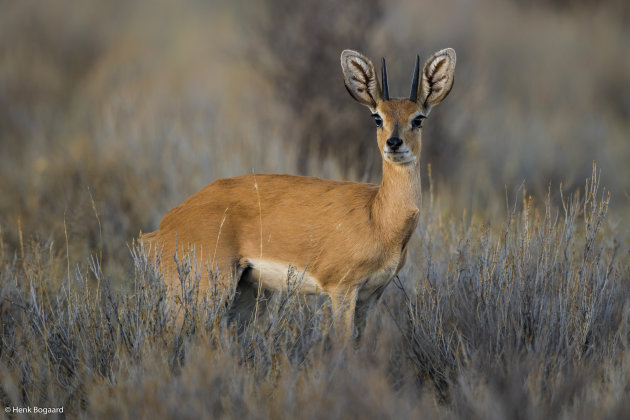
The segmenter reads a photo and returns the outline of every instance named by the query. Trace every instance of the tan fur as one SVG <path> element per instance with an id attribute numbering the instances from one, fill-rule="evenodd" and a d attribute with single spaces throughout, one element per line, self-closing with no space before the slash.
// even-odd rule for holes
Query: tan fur
<path id="1" fill-rule="evenodd" d="M 380 185 L 364 183 L 331 181 L 318 178 L 287 175 L 248 175 L 216 180 L 167 213 L 162 220 L 158 231 L 142 236 L 143 243 L 162 252 L 162 270 L 169 285 L 176 290 L 179 286 L 174 254 L 181 255 L 193 245 L 196 265 L 204 270 L 217 268 L 221 274 L 239 277 L 245 269 L 251 268 L 249 280 L 264 288 L 275 289 L 287 279 L 287 273 L 277 269 L 292 266 L 305 275 L 304 293 L 325 293 L 330 296 L 336 316 L 343 318 L 348 334 L 352 331 L 356 311 L 363 316 L 367 305 L 378 297 L 387 283 L 404 265 L 407 243 L 417 224 L 421 199 L 420 170 L 421 129 L 412 129 L 410 119 L 424 111 L 422 101 L 415 103 L 405 99 L 381 100 L 381 88 L 371 61 L 355 52 L 346 50 L 342 55 L 342 66 L 348 90 L 359 101 L 381 116 L 385 125 L 377 130 L 378 146 L 383 156 L 383 178 Z M 402 138 L 414 161 L 402 165 L 383 155 L 387 140 L 392 136 Z M 203 293 L 207 288 L 209 276 L 202 276 L 200 287 Z M 361 60 L 360 66 L 352 66 L 353 57 Z M 365 83 L 364 91 L 358 84 Z M 364 319 L 356 319 L 362 325 Z M 359 71 L 358 78 L 353 71 Z"/>

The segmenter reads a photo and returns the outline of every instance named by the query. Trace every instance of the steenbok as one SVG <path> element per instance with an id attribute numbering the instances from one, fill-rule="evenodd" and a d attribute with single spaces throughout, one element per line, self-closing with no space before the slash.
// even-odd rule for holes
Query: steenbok
<path id="1" fill-rule="evenodd" d="M 430 56 L 420 74 L 417 57 L 409 98 L 389 98 L 385 59 L 382 65 L 382 86 L 371 61 L 356 51 L 346 50 L 341 53 L 341 64 L 346 88 L 354 99 L 369 108 L 376 124 L 377 141 L 382 157 L 382 180 L 380 184 L 332 181 L 318 178 L 287 175 L 249 175 L 217 180 L 193 195 L 165 215 L 157 231 L 143 235 L 142 242 L 161 254 L 160 269 L 172 291 L 181 291 L 177 260 L 188 252 L 196 269 L 215 274 L 201 276 L 200 291 L 205 293 L 211 283 L 224 287 L 231 278 L 238 284 L 233 310 L 239 313 L 252 308 L 261 290 L 280 290 L 287 287 L 287 274 L 291 266 L 302 275 L 297 290 L 307 294 L 326 294 L 331 298 L 334 317 L 342 320 L 347 336 L 363 328 L 368 308 L 379 298 L 385 287 L 404 265 L 409 241 L 418 222 L 421 196 L 420 160 L 423 121 L 434 107 L 448 95 L 453 85 L 456 56 L 454 49 L 444 49 Z"/>

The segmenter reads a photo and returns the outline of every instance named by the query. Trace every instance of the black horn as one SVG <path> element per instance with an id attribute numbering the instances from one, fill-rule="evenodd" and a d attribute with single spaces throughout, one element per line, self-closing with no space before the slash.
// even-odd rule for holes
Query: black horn
<path id="1" fill-rule="evenodd" d="M 383 96 L 384 100 L 389 100 L 388 83 L 386 65 L 385 59 L 383 57 L 382 59 L 382 74 L 383 92 Z"/>
<path id="2" fill-rule="evenodd" d="M 417 55 L 413 77 L 412 82 L 411 92 L 409 97 L 410 101 L 415 102 L 417 101 L 418 82 L 419 80 L 419 55 Z"/>

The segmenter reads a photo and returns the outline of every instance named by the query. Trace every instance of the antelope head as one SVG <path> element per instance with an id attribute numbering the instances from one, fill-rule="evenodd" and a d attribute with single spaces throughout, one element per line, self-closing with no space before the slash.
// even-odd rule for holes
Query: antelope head
<path id="1" fill-rule="evenodd" d="M 420 160 L 422 123 L 433 107 L 442 101 L 449 93 L 453 85 L 456 56 L 454 49 L 446 48 L 432 55 L 426 62 L 420 75 L 419 68 L 419 59 L 417 55 L 409 98 L 389 98 L 389 92 L 385 59 L 382 60 L 382 85 L 378 79 L 373 64 L 369 59 L 356 51 L 344 50 L 341 55 L 341 62 L 346 88 L 353 98 L 370 109 L 377 127 L 377 140 L 384 161 L 393 165 L 405 167 L 418 165 Z"/>

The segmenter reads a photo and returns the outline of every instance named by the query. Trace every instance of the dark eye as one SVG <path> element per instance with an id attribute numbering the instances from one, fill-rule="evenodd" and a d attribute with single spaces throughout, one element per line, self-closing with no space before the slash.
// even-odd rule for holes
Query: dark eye
<path id="1" fill-rule="evenodd" d="M 419 115 L 412 120 L 411 124 L 413 129 L 418 129 L 422 127 L 422 122 L 425 117 L 421 115 Z"/>
<path id="2" fill-rule="evenodd" d="M 381 116 L 377 114 L 372 114 L 373 117 L 377 127 L 379 128 L 383 126 L 383 120 Z"/>

